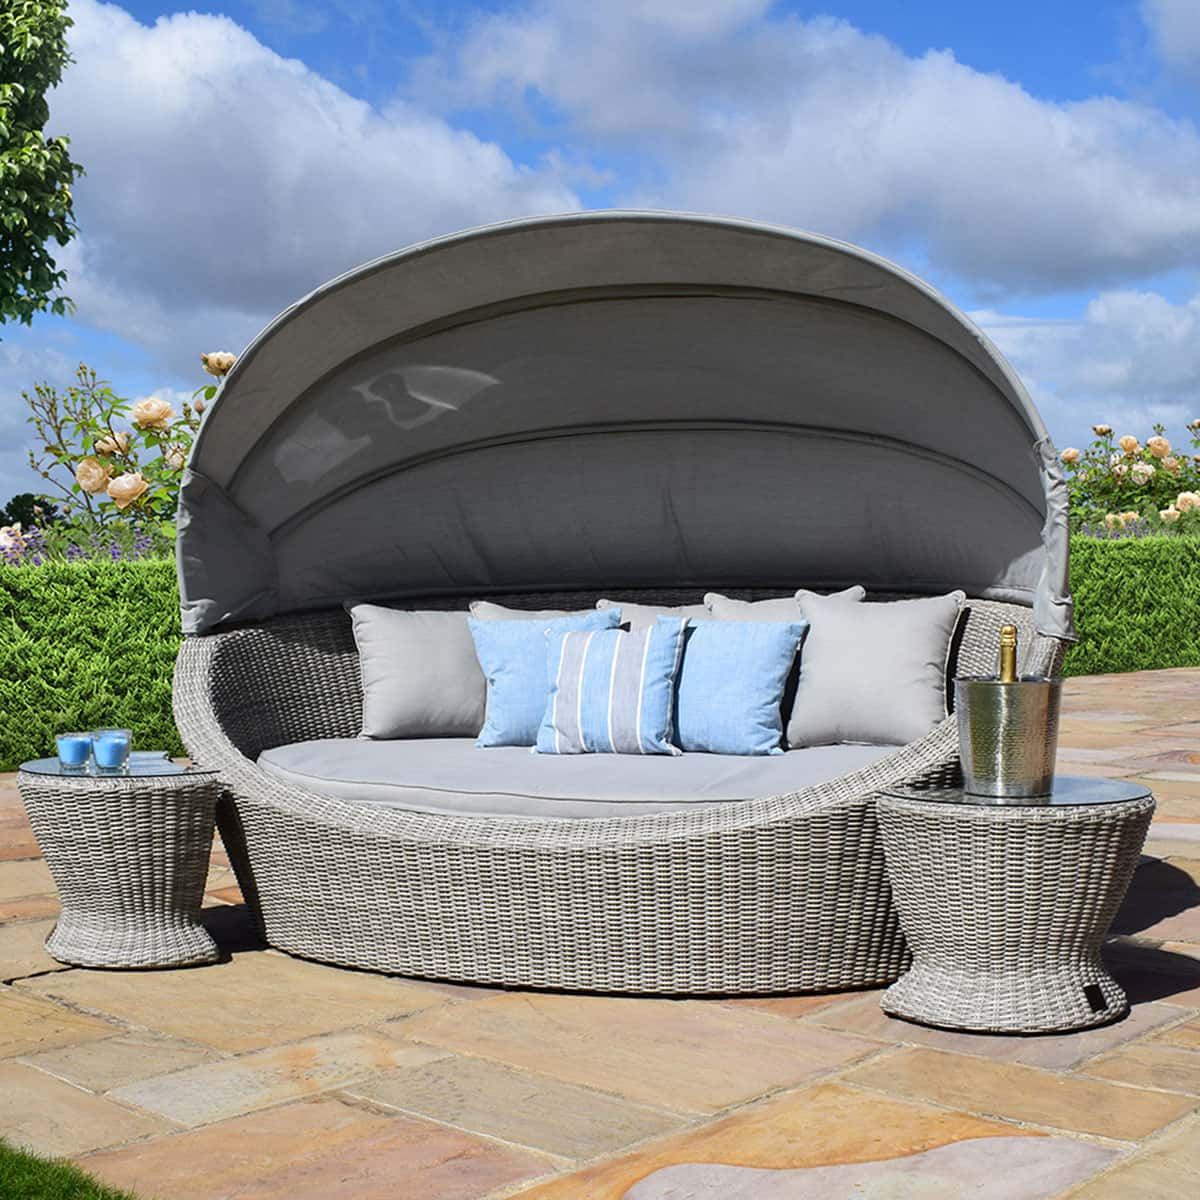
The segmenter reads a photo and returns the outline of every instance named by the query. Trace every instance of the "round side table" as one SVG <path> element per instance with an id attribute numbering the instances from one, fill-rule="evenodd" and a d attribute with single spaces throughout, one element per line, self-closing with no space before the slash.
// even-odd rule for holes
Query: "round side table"
<path id="1" fill-rule="evenodd" d="M 138 754 L 122 774 L 108 774 L 63 770 L 56 758 L 23 763 L 16 781 L 37 841 L 60 896 L 61 914 L 45 943 L 47 951 L 60 962 L 89 967 L 139 968 L 190 965 L 217 960 L 218 949 L 199 919 L 212 842 L 217 791 L 217 772 L 181 767 L 163 756 Z"/>
<path id="2" fill-rule="evenodd" d="M 1128 1010 L 1125 994 L 1103 965 L 1100 946 L 1126 894 L 1156 803 L 1145 787 L 1106 779 L 1058 776 L 1051 797 L 1014 801 L 975 796 L 958 789 L 893 788 L 879 795 L 877 809 L 887 867 L 901 926 L 913 956 L 912 968 L 884 993 L 880 1006 L 890 1014 L 934 1026 L 988 1032 L 1044 1032 L 1076 1029 L 1110 1022 Z"/>

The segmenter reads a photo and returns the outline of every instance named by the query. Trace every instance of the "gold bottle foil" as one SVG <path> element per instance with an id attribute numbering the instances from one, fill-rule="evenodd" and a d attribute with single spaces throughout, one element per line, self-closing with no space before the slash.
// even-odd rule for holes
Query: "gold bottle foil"
<path id="1" fill-rule="evenodd" d="M 1012 625 L 1006 625 L 1001 628 L 998 682 L 1003 683 L 1015 683 L 1017 679 L 1017 628 Z"/>

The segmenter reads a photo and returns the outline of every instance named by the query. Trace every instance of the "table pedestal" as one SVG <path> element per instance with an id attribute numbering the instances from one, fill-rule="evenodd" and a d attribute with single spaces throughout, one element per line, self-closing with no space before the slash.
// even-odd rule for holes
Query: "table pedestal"
<path id="1" fill-rule="evenodd" d="M 21 771 L 16 779 L 35 836 L 59 893 L 62 909 L 57 925 L 46 940 L 46 950 L 61 962 L 90 967 L 165 967 L 211 962 L 219 957 L 217 947 L 199 920 L 212 842 L 217 786 L 213 774 L 152 776 L 54 776 Z"/>
<path id="2" fill-rule="evenodd" d="M 880 1004 L 887 1013 L 934 1026 L 993 1032 L 1042 1032 L 1082 1028 L 1116 1019 L 1128 1009 L 1125 994 L 1101 962 L 1100 948 L 1129 886 L 1154 809 L 1151 796 L 1113 804 L 1048 807 L 972 807 L 885 796 L 877 802 L 882 838 L 900 923 L 913 956 L 912 969 L 884 993 Z"/>

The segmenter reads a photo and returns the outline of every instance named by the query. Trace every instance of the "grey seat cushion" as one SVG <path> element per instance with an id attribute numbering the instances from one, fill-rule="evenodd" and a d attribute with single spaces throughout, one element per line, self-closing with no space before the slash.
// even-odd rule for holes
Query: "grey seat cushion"
<path id="1" fill-rule="evenodd" d="M 891 754 L 893 747 L 854 745 L 820 746 L 773 756 L 746 757 L 690 753 L 678 757 L 617 755 L 537 756 L 524 747 L 477 748 L 471 738 L 381 741 L 332 739 L 302 742 L 263 751 L 258 766 L 278 779 L 314 792 L 365 805 L 454 815 L 584 818 L 638 815 L 739 801 L 793 791 L 840 776 Z"/>

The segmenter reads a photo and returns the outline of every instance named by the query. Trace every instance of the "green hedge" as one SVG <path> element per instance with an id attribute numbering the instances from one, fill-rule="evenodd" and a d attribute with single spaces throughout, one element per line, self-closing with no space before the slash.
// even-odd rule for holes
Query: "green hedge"
<path id="1" fill-rule="evenodd" d="M 0 770 L 12 769 L 19 761 L 52 753 L 54 733 L 106 724 L 133 728 L 137 746 L 183 751 L 171 719 L 171 676 L 180 635 L 173 561 L 154 560 L 141 562 L 87 562 L 30 567 L 0 566 Z M 1200 540 L 1176 536 L 1104 541 L 1076 538 L 1072 548 L 1072 584 L 1081 641 L 1068 654 L 1066 673 L 1074 675 L 1181 666 L 1200 666 Z"/>
<path id="2" fill-rule="evenodd" d="M 1071 675 L 1110 673 L 1159 668 L 1200 666 L 1200 537 L 1156 536 L 1147 538 L 1103 540 L 1073 538 L 1071 550 L 1071 587 L 1075 599 L 1077 631 L 1081 640 L 1068 653 L 1065 673 Z"/>
<path id="3" fill-rule="evenodd" d="M 136 746 L 183 752 L 171 715 L 171 679 L 180 633 L 174 564 L 168 559 L 150 561 L 54 563 L 37 567 L 0 565 L 0 769 L 12 769 L 20 761 L 53 753 L 55 733 L 104 726 L 132 728 Z"/>

